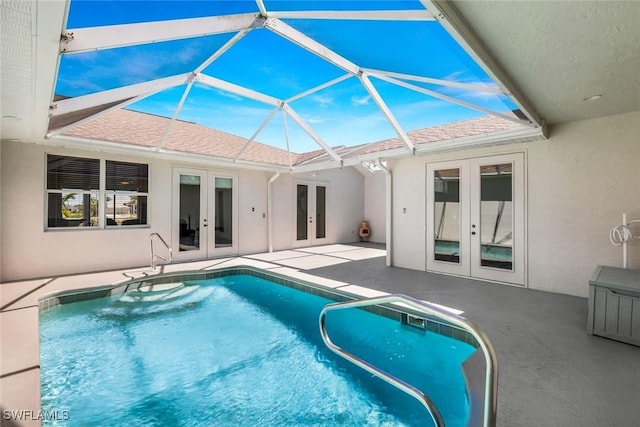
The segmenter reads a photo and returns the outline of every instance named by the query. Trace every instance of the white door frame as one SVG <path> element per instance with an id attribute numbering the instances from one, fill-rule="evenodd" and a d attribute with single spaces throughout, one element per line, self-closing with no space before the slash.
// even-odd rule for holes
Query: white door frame
<path id="1" fill-rule="evenodd" d="M 426 165 L 426 270 L 442 273 L 464 276 L 519 285 L 526 285 L 526 266 L 525 187 L 525 170 L 524 153 L 511 153 L 477 158 L 428 163 Z M 482 255 L 481 234 L 484 229 L 481 223 L 480 201 L 481 195 L 481 180 L 480 171 L 482 166 L 512 163 L 512 194 L 511 199 L 512 260 L 511 269 L 490 266 L 487 262 L 482 266 Z M 460 169 L 459 196 L 457 218 L 459 233 L 459 262 L 452 261 L 436 260 L 435 239 L 437 225 L 435 224 L 436 214 L 434 200 L 434 182 L 435 170 Z M 449 220 L 449 226 L 454 224 Z"/>
<path id="2" fill-rule="evenodd" d="M 238 182 L 237 175 L 226 172 L 193 168 L 174 167 L 172 177 L 172 234 L 171 239 L 172 243 L 173 259 L 180 261 L 201 259 L 238 254 Z M 232 194 L 231 198 L 232 208 L 231 218 L 232 224 L 231 238 L 232 244 L 221 247 L 216 247 L 215 239 L 216 233 L 216 213 L 215 178 L 227 178 L 232 180 Z M 188 224 L 189 244 L 181 243 L 180 193 L 180 175 L 196 176 L 200 178 L 199 218 L 192 224 Z M 190 250 L 181 250 L 181 244 L 183 249 L 187 248 Z"/>
<path id="3" fill-rule="evenodd" d="M 328 243 L 329 221 L 328 214 L 329 184 L 321 181 L 293 180 L 293 224 L 292 247 L 300 247 L 320 245 Z M 307 239 L 298 239 L 297 229 L 298 225 L 298 198 L 297 193 L 298 185 L 303 185 L 307 186 L 307 217 L 306 221 L 307 225 L 306 233 Z M 318 220 L 318 215 L 316 203 L 317 187 L 325 187 L 325 202 L 324 219 L 325 223 L 324 232 L 324 237 L 318 237 L 316 228 Z"/>

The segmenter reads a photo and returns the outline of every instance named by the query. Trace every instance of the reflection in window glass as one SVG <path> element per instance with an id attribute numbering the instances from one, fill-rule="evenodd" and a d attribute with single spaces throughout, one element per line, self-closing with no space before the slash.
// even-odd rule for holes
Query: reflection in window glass
<path id="1" fill-rule="evenodd" d="M 296 238 L 298 241 L 303 240 L 307 240 L 308 236 L 307 222 L 308 208 L 308 186 L 306 185 L 298 184 L 296 191 Z"/>
<path id="2" fill-rule="evenodd" d="M 513 266 L 513 214 L 512 191 L 512 163 L 507 164 L 481 166 L 481 204 L 480 208 L 481 266 L 511 270 Z"/>
<path id="3" fill-rule="evenodd" d="M 110 161 L 106 161 L 106 197 L 105 202 L 107 226 L 120 226 L 147 225 L 147 203 L 148 181 L 148 165 L 144 164 Z"/>
<path id="4" fill-rule="evenodd" d="M 147 196 L 134 193 L 107 192 L 105 203 L 106 217 L 106 226 L 112 226 L 145 225 L 147 222 Z"/>
<path id="5" fill-rule="evenodd" d="M 315 238 L 326 238 L 326 187 L 322 186 L 316 186 L 316 234 Z"/>
<path id="6" fill-rule="evenodd" d="M 460 196 L 459 192 L 460 174 L 460 169 L 447 169 L 434 171 L 434 225 L 433 223 L 435 245 L 434 256 L 434 260 L 454 263 L 460 263 Z"/>
<path id="7" fill-rule="evenodd" d="M 233 209 L 232 202 L 233 180 L 230 178 L 215 178 L 215 247 L 230 247 L 233 243 L 233 238 L 232 233 L 233 229 L 232 216 Z"/>
<path id="8" fill-rule="evenodd" d="M 200 222 L 201 200 L 201 178 L 197 175 L 180 175 L 180 193 L 179 198 L 180 202 L 179 211 L 179 251 L 188 251 L 200 249 Z"/>
<path id="9" fill-rule="evenodd" d="M 62 191 L 63 192 L 48 193 L 48 222 L 47 226 L 51 228 L 58 227 L 98 227 L 99 205 L 98 193 L 86 192 Z"/>

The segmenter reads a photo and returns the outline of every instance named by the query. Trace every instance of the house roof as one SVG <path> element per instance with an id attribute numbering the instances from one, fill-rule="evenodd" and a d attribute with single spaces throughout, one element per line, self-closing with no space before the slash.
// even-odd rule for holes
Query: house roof
<path id="1" fill-rule="evenodd" d="M 278 166 L 291 167 L 332 160 L 323 149 L 302 153 L 291 152 L 257 142 L 249 143 L 249 139 L 189 122 L 177 120 L 169 127 L 171 119 L 151 114 L 124 109 L 116 109 L 91 120 L 68 129 L 62 135 L 89 141 L 98 141 L 144 147 L 172 152 L 196 154 L 221 159 L 260 163 Z M 487 116 L 409 132 L 409 136 L 419 147 L 433 142 L 452 140 L 459 138 L 486 135 L 519 128 L 516 123 L 491 116 Z M 352 147 L 332 147 L 342 158 L 349 159 L 369 155 L 384 156 L 385 152 L 403 148 L 403 143 L 398 137 Z"/>

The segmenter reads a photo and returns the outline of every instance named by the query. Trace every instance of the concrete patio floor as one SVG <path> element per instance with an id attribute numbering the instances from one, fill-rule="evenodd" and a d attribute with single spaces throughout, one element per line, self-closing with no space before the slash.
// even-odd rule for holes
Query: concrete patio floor
<path id="1" fill-rule="evenodd" d="M 234 265 L 249 265 L 321 283 L 327 286 L 349 288 L 363 295 L 375 295 L 381 292 L 404 294 L 464 311 L 464 316 L 478 324 L 490 338 L 497 352 L 499 364 L 498 427 L 564 426 L 596 426 L 623 427 L 640 425 L 640 348 L 586 334 L 587 299 L 461 278 L 385 266 L 384 245 L 369 243 L 348 245 L 332 245 L 237 257 L 168 265 L 163 267 L 164 272 L 212 269 Z M 62 290 L 109 285 L 153 274 L 146 268 L 133 269 L 0 284 L 0 409 L 39 409 L 39 386 L 38 301 L 43 297 Z M 17 424 L 4 418 L 1 425 L 38 425 L 37 419 Z"/>

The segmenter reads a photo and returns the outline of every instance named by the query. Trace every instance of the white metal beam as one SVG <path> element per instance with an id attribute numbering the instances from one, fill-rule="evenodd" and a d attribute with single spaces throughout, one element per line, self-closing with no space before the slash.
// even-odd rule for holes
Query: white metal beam
<path id="1" fill-rule="evenodd" d="M 285 19 L 316 19 L 320 20 L 324 19 L 337 20 L 365 20 L 384 21 L 388 20 L 395 21 L 434 21 L 435 19 L 432 13 L 426 10 L 369 10 L 347 11 L 331 11 L 321 10 L 319 11 L 276 11 L 268 12 L 266 16 L 271 17 Z"/>
<path id="2" fill-rule="evenodd" d="M 53 103 L 50 109 L 51 116 L 56 116 L 122 100 L 153 93 L 169 88 L 185 84 L 192 76 L 191 72 L 182 74 L 127 86 L 62 100 Z"/>
<path id="3" fill-rule="evenodd" d="M 365 74 L 361 74 L 359 77 L 363 85 L 380 110 L 387 119 L 394 129 L 399 137 L 408 149 L 414 154 L 415 147 L 404 130 L 390 110 L 378 92 Z"/>
<path id="4" fill-rule="evenodd" d="M 354 75 L 358 75 L 359 69 L 357 65 L 316 41 L 276 18 L 268 18 L 265 23 L 265 27 L 273 32 L 298 45 L 310 52 L 320 57 L 342 69 Z"/>
<path id="5" fill-rule="evenodd" d="M 503 91 L 498 87 L 487 86 L 480 84 L 474 84 L 464 83 L 447 80 L 437 79 L 407 74 L 362 68 L 362 71 L 370 75 L 377 76 L 385 76 L 400 79 L 437 85 L 457 88 L 472 91 L 491 93 L 502 95 L 505 95 Z"/>
<path id="6" fill-rule="evenodd" d="M 72 29 L 66 30 L 60 43 L 60 52 L 64 54 L 82 52 L 173 40 L 201 36 L 206 36 L 239 31 L 257 26 L 262 26 L 262 19 L 254 13 L 226 15 L 221 16 L 172 20 Z"/>
<path id="7" fill-rule="evenodd" d="M 544 120 L 540 118 L 534 107 L 496 61 L 483 43 L 458 10 L 452 1 L 434 0 L 420 0 L 425 7 L 432 12 L 441 25 L 474 60 L 504 91 L 535 126 L 544 126 Z"/>
<path id="8" fill-rule="evenodd" d="M 377 78 L 402 87 L 448 102 L 491 115 L 522 125 L 530 125 L 530 123 L 514 116 L 496 112 L 492 110 L 464 101 L 418 86 L 399 80 L 381 75 L 378 75 Z"/>
<path id="9" fill-rule="evenodd" d="M 258 101 L 271 106 L 278 107 L 282 104 L 281 100 L 241 86 L 203 74 L 200 74 L 197 79 L 200 82 L 206 85 L 226 91 L 240 96 Z"/>
<path id="10" fill-rule="evenodd" d="M 246 35 L 252 30 L 247 29 L 239 32 L 226 43 L 221 47 L 212 55 L 193 71 L 194 74 L 199 74 L 207 67 L 216 60 L 233 46 L 237 43 Z"/>
<path id="11" fill-rule="evenodd" d="M 267 15 L 267 11 L 263 0 L 255 0 L 261 15 L 261 16 L 266 17 Z"/>
<path id="12" fill-rule="evenodd" d="M 255 139 L 264 128 L 271 120 L 280 108 L 279 106 L 275 108 L 263 122 L 250 138 L 242 147 L 234 158 L 234 162 L 238 160 L 239 158 L 244 152 L 255 140 Z"/>
<path id="13" fill-rule="evenodd" d="M 100 111 L 87 117 L 81 119 L 62 127 L 58 128 L 53 131 L 46 134 L 46 138 L 51 138 L 63 134 L 68 130 L 87 122 L 91 121 L 118 109 L 124 108 L 129 105 L 147 97 L 154 93 L 150 93 L 129 99 L 121 103 L 119 103 L 109 108 Z"/>
<path id="14" fill-rule="evenodd" d="M 162 149 L 166 143 L 169 134 L 173 125 L 177 119 L 192 88 L 193 87 L 194 79 L 191 79 L 186 87 L 180 100 L 171 119 L 167 125 L 159 143 L 157 147 L 158 150 Z"/>
<path id="15" fill-rule="evenodd" d="M 287 114 L 283 111 L 282 117 L 283 121 L 283 127 L 286 145 L 287 150 L 288 154 L 289 167 L 291 168 L 293 164 L 292 159 L 289 140 L 289 135 L 288 126 L 286 118 Z"/>
<path id="16" fill-rule="evenodd" d="M 315 87 L 301 93 L 293 96 L 284 101 L 285 103 L 289 103 L 307 96 L 311 94 L 326 88 L 332 86 L 349 78 L 354 76 L 351 74 L 346 74 L 330 81 Z"/>
<path id="17" fill-rule="evenodd" d="M 310 126 L 287 104 L 283 104 L 282 107 L 283 111 L 289 115 L 302 129 L 336 161 L 342 165 L 342 158 L 328 145 L 323 141 L 321 137 L 316 134 Z"/>

